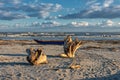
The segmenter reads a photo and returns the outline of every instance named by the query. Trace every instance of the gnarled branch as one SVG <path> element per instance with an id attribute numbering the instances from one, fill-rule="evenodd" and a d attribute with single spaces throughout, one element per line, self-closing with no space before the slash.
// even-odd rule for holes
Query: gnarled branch
<path id="1" fill-rule="evenodd" d="M 71 36 L 67 36 L 64 41 L 64 53 L 59 55 L 62 57 L 67 57 L 71 58 L 75 57 L 75 53 L 77 49 L 81 46 L 82 42 L 77 39 L 79 38 L 75 38 L 75 40 L 72 40 Z"/>
<path id="2" fill-rule="evenodd" d="M 27 57 L 27 61 L 33 65 L 37 65 L 45 63 L 48 63 L 47 58 L 47 57 L 43 52 L 41 49 L 38 49 L 36 50 L 32 48 L 28 49 L 26 51 L 29 55 Z"/>

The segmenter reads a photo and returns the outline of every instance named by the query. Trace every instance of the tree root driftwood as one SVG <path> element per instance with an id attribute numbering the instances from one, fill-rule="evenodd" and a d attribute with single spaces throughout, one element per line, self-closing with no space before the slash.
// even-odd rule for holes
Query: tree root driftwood
<path id="1" fill-rule="evenodd" d="M 42 49 L 38 49 L 40 48 L 36 49 L 30 48 L 31 49 L 26 49 L 26 51 L 29 55 L 27 57 L 27 61 L 33 65 L 45 64 L 48 63 L 47 58 L 47 56 L 43 53 Z"/>
<path id="2" fill-rule="evenodd" d="M 77 39 L 79 38 L 74 38 L 76 39 L 72 40 L 71 36 L 67 36 L 64 40 L 64 53 L 60 54 L 61 57 L 68 58 L 74 58 L 75 57 L 75 53 L 78 48 L 82 45 L 82 42 Z"/>

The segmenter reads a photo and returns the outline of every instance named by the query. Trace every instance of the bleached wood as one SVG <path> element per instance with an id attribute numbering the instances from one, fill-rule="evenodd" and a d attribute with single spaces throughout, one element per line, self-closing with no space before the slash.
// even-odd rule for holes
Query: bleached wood
<path id="1" fill-rule="evenodd" d="M 64 40 L 64 53 L 60 54 L 61 57 L 67 57 L 71 58 L 75 57 L 75 53 L 78 48 L 82 45 L 82 42 L 77 39 L 79 38 L 75 38 L 75 40 L 72 40 L 71 36 L 67 36 Z"/>
<path id="2" fill-rule="evenodd" d="M 42 49 L 38 49 L 36 50 L 32 48 L 28 49 L 29 51 L 28 50 L 29 54 L 27 57 L 27 61 L 33 65 L 37 65 L 41 64 L 48 63 L 47 58 L 47 56 L 43 53 Z"/>

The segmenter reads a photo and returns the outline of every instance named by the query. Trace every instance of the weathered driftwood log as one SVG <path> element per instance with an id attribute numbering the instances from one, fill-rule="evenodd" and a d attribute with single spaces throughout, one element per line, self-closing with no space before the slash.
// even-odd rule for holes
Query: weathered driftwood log
<path id="1" fill-rule="evenodd" d="M 41 64 L 48 63 L 47 58 L 47 57 L 43 52 L 41 49 L 38 49 L 36 50 L 32 48 L 28 49 L 26 51 L 29 55 L 27 57 L 27 61 L 33 65 L 37 65 Z"/>
<path id="2" fill-rule="evenodd" d="M 74 40 L 72 40 L 71 36 L 67 36 L 64 40 L 64 53 L 60 54 L 61 57 L 65 57 L 68 58 L 66 57 L 71 58 L 75 57 L 75 53 L 77 49 L 81 46 L 82 42 L 77 39 L 79 38 L 77 38 Z"/>

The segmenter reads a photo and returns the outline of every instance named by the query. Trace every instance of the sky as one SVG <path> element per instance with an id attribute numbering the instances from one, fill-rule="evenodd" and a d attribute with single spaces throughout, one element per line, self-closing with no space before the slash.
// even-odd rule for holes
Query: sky
<path id="1" fill-rule="evenodd" d="M 54 31 L 61 32 L 104 32 L 120 32 L 120 0 L 0 0 L 0 32 L 4 32 L 15 31 L 25 31 L 30 32 L 28 31 L 39 32 L 44 32 L 51 31 L 56 32 Z"/>

